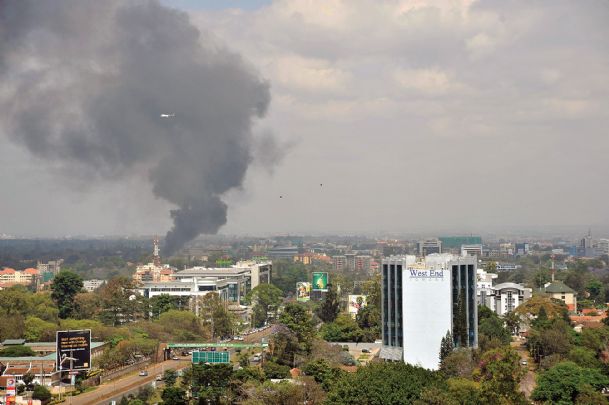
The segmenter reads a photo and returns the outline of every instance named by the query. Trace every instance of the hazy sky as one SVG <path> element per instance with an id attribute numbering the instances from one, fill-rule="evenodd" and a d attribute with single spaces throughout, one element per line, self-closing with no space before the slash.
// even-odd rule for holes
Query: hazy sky
<path id="1" fill-rule="evenodd" d="M 249 168 L 243 188 L 226 194 L 229 211 L 224 233 L 418 231 L 448 230 L 466 232 L 511 226 L 580 225 L 584 227 L 609 224 L 609 2 L 603 0 L 579 2 L 554 0 L 543 2 L 513 1 L 377 1 L 213 1 L 163 0 L 165 4 L 188 11 L 193 23 L 217 42 L 238 53 L 271 84 L 271 102 L 266 118 L 256 123 L 256 131 L 271 131 L 288 149 L 280 163 L 271 170 L 259 162 Z M 79 191 L 40 159 L 36 158 L 0 134 L 0 183 L 2 187 L 0 233 L 49 235 L 166 233 L 171 224 L 168 214 L 171 204 L 155 198 L 145 177 L 126 177 L 116 181 L 93 181 Z"/>

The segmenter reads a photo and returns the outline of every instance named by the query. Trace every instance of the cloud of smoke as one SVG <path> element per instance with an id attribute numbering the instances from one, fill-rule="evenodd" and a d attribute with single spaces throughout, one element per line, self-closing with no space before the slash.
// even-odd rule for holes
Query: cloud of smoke
<path id="1" fill-rule="evenodd" d="M 264 116 L 270 101 L 269 85 L 237 55 L 219 45 L 191 24 L 186 14 L 163 6 L 155 0 L 109 0 L 103 1 L 57 0 L 51 2 L 34 0 L 0 0 L 0 121 L 3 132 L 37 156 L 59 165 L 71 176 L 83 176 L 93 182 L 97 179 L 112 179 L 146 170 L 152 183 L 154 194 L 176 205 L 177 209 L 170 212 L 175 224 L 165 240 L 165 254 L 171 254 L 200 233 L 215 233 L 226 221 L 227 207 L 221 196 L 230 189 L 241 186 L 258 144 L 251 131 L 255 120 Z M 175 113 L 175 117 L 160 117 L 165 113 Z"/>

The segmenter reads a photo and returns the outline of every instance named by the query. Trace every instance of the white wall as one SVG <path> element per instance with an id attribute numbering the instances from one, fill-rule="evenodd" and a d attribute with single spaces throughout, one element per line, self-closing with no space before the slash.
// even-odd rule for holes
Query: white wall
<path id="1" fill-rule="evenodd" d="M 420 270 L 404 269 L 402 282 L 403 286 L 403 307 L 404 361 L 414 365 L 419 365 L 428 369 L 438 369 L 441 340 L 451 328 L 452 309 L 451 304 L 451 274 L 449 269 L 439 270 L 433 270 L 433 276 L 430 269 Z M 416 271 L 419 276 L 412 276 L 411 271 Z"/>

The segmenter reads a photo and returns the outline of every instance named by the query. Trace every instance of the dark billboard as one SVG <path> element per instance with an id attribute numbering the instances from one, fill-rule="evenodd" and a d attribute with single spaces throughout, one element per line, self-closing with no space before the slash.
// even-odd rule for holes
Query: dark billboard
<path id="1" fill-rule="evenodd" d="M 70 331 L 57 331 L 56 348 L 57 371 L 76 370 L 87 370 L 91 368 L 91 330 L 72 330 Z"/>

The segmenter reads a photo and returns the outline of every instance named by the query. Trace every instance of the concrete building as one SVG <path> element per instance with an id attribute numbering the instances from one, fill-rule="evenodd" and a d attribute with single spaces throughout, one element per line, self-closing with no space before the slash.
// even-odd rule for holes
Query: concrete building
<path id="1" fill-rule="evenodd" d="M 530 252 L 530 248 L 529 243 L 523 242 L 525 243 L 517 243 L 515 244 L 514 253 L 515 256 L 521 256 L 528 255 Z"/>
<path id="2" fill-rule="evenodd" d="M 165 282 L 173 280 L 173 274 L 176 270 L 176 269 L 166 264 L 162 264 L 160 254 L 159 240 L 156 236 L 153 242 L 153 261 L 149 263 L 137 266 L 135 272 L 132 277 L 137 283 L 146 282 Z"/>
<path id="3" fill-rule="evenodd" d="M 86 291 L 91 292 L 93 292 L 99 288 L 103 285 L 106 284 L 106 280 L 94 279 L 90 279 L 92 280 L 84 280 L 83 283 L 83 287 Z"/>
<path id="4" fill-rule="evenodd" d="M 417 249 L 419 257 L 424 257 L 430 254 L 437 253 L 442 253 L 442 242 L 438 239 L 426 239 L 428 240 L 417 241 Z"/>
<path id="5" fill-rule="evenodd" d="M 461 245 L 461 256 L 474 256 L 478 258 L 484 257 L 483 256 L 483 248 L 481 244 L 469 244 L 465 245 Z"/>
<path id="6" fill-rule="evenodd" d="M 597 243 L 597 248 L 596 246 L 597 254 L 600 255 L 609 255 L 609 239 L 599 239 Z"/>
<path id="7" fill-rule="evenodd" d="M 191 308 L 197 311 L 197 299 L 210 292 L 217 292 L 222 300 L 231 303 L 239 304 L 242 298 L 251 290 L 261 284 L 271 283 L 272 263 L 268 261 L 242 261 L 230 267 L 213 268 L 201 267 L 195 267 L 174 273 L 171 281 L 143 281 L 139 287 L 139 291 L 144 297 L 151 298 L 155 296 L 165 294 L 173 296 L 187 297 L 191 298 Z"/>
<path id="8" fill-rule="evenodd" d="M 553 281 L 555 282 L 545 284 L 545 293 L 555 299 L 559 299 L 565 303 L 571 312 L 576 312 L 577 308 L 577 303 L 576 292 L 571 288 L 566 285 L 561 281 Z"/>
<path id="9" fill-rule="evenodd" d="M 519 284 L 506 282 L 497 285 L 493 287 L 494 292 L 493 303 L 491 309 L 501 316 L 506 314 L 512 311 L 520 305 L 530 299 L 532 295 L 532 288 L 526 288 Z"/>
<path id="10" fill-rule="evenodd" d="M 266 254 L 269 258 L 274 259 L 287 259 L 292 260 L 294 256 L 299 255 L 299 248 L 295 246 L 287 246 L 283 247 L 274 247 L 267 250 Z"/>
<path id="11" fill-rule="evenodd" d="M 37 270 L 41 273 L 49 272 L 55 274 L 59 273 L 61 270 L 61 266 L 65 260 L 61 259 L 57 259 L 59 260 L 48 261 L 47 263 L 38 262 L 37 265 Z"/>
<path id="12" fill-rule="evenodd" d="M 384 259 L 382 263 L 382 345 L 380 357 L 387 360 L 401 361 L 431 369 L 437 369 L 441 341 L 448 331 L 452 333 L 456 347 L 478 347 L 476 291 L 476 274 L 477 262 L 475 258 L 470 256 L 461 257 L 450 254 L 432 254 L 420 260 L 411 255 L 401 256 L 392 256 Z"/>
<path id="13" fill-rule="evenodd" d="M 344 271 L 347 267 L 347 260 L 345 256 L 343 255 L 337 255 L 332 257 L 334 270 L 340 272 Z"/>
<path id="14" fill-rule="evenodd" d="M 6 287 L 19 284 L 20 285 L 26 285 L 26 286 L 34 284 L 38 279 L 40 274 L 37 269 L 32 268 L 28 268 L 22 271 L 18 271 L 14 269 L 10 268 L 5 268 L 2 270 L 0 270 L 0 285 Z"/>

